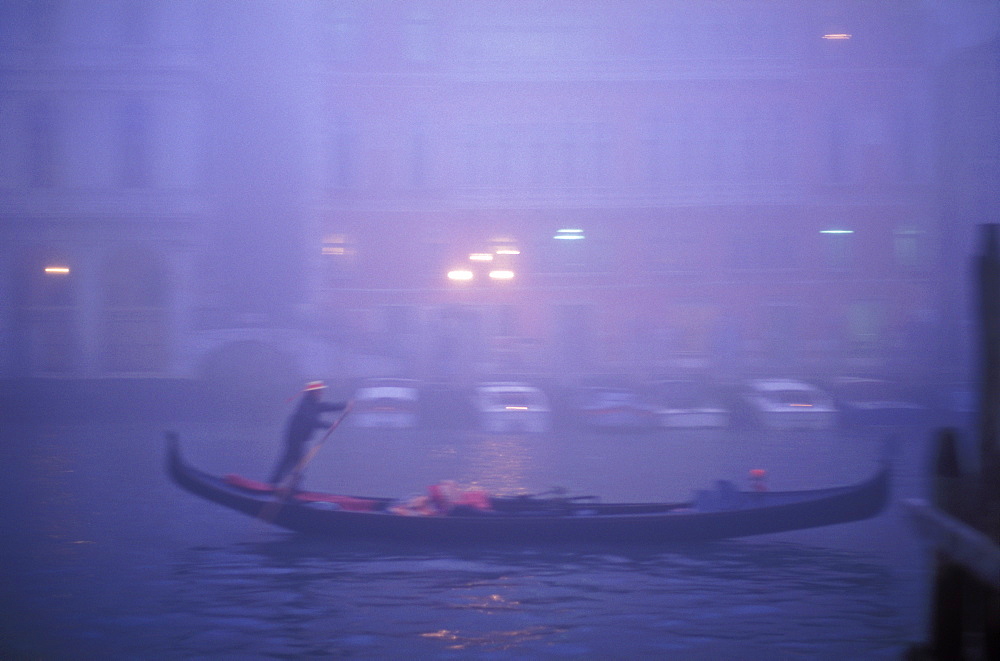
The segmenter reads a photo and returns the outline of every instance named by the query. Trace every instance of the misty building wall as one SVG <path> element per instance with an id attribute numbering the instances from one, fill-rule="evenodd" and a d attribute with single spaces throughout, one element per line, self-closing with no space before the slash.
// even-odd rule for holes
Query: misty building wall
<path id="1" fill-rule="evenodd" d="M 292 326 L 305 292 L 304 207 L 308 182 L 306 120 L 311 102 L 307 85 L 310 81 L 309 52 L 311 29 L 308 14 L 309 3 L 278 3 L 266 1 L 206 2 L 198 9 L 206 15 L 203 66 L 205 183 L 212 216 L 209 244 L 203 257 L 208 279 L 216 288 L 211 294 L 215 309 L 223 314 L 218 321 L 228 326 L 245 325 L 247 318 L 273 326 Z"/>
<path id="2" fill-rule="evenodd" d="M 200 154 L 201 119 L 198 68 L 201 44 L 192 4 L 134 6 L 103 3 L 13 1 L 0 6 L 0 55 L 3 59 L 3 84 L 0 90 L 0 185 L 3 189 L 0 216 L 4 295 L 3 376 L 82 376 L 171 374 L 177 364 L 194 306 L 194 255 L 200 250 L 206 216 Z"/>
<path id="3" fill-rule="evenodd" d="M 596 371 L 665 372 L 695 366 L 725 378 L 771 372 L 829 375 L 837 370 L 928 379 L 923 360 L 935 303 L 933 116 L 924 18 L 911 3 L 606 3 L 506 3 L 337 3 L 322 7 L 327 49 L 322 55 L 328 155 L 325 198 L 318 214 L 328 240 L 324 301 L 360 351 L 389 352 L 423 375 L 517 371 L 565 375 Z M 473 282 L 449 283 L 444 274 L 461 266 L 477 270 L 468 256 L 508 246 L 521 253 L 505 260 L 516 274 L 512 281 L 492 282 L 480 266 Z M 587 239 L 570 242 L 553 238 L 566 228 L 580 229 Z"/>
<path id="4" fill-rule="evenodd" d="M 0 279 L 3 376 L 230 376 L 244 382 L 279 373 L 282 380 L 380 370 L 432 378 L 475 378 L 501 372 L 568 375 L 619 370 L 640 375 L 695 368 L 725 379 L 772 371 L 822 377 L 839 370 L 931 380 L 939 369 L 924 358 L 944 335 L 958 281 L 964 245 L 941 250 L 954 227 L 945 188 L 965 185 L 962 177 L 941 178 L 939 167 L 964 159 L 961 150 L 942 158 L 939 110 L 950 103 L 959 115 L 963 96 L 937 93 L 948 45 L 930 3 L 666 2 L 108 2 L 4 2 L 0 38 L 3 61 Z M 513 270 L 512 280 L 491 280 L 470 253 L 492 252 L 494 270 Z M 471 283 L 450 282 L 445 273 L 460 266 L 480 271 Z M 981 149 L 995 149 L 996 138 L 984 124 Z M 48 265 L 70 267 L 69 278 L 43 273 Z M 974 88 L 980 74 L 956 62 Z M 554 239 L 574 228 L 586 239 Z"/>
<path id="5" fill-rule="evenodd" d="M 994 32 L 991 38 L 966 45 L 949 53 L 934 80 L 936 98 L 938 139 L 935 157 L 938 164 L 939 180 L 935 210 L 940 220 L 940 311 L 942 322 L 939 343 L 945 368 L 943 378 L 952 382 L 975 381 L 979 376 L 979 352 L 973 348 L 980 345 L 976 288 L 978 284 L 971 257 L 982 250 L 979 223 L 1000 223 L 1000 118 L 1000 37 Z"/>
<path id="6" fill-rule="evenodd" d="M 256 372 L 297 376 L 304 355 L 314 359 L 318 351 L 305 335 L 287 330 L 303 325 L 296 315 L 303 300 L 304 138 L 307 25 L 300 3 L 248 2 L 14 2 L 0 7 L 0 49 L 4 70 L 0 102 L 0 163 L 3 309 L 0 372 L 4 377 L 200 377 L 213 370 L 248 380 L 260 374 L 235 371 L 226 361 L 258 366 Z"/>

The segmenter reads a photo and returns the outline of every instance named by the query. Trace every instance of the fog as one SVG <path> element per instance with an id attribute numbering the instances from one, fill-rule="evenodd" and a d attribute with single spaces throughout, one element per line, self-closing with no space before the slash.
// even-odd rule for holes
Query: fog
<path id="1" fill-rule="evenodd" d="M 4 255 L 3 378 L 170 379 L 277 401 L 307 378 L 331 379 L 347 391 L 361 378 L 394 376 L 463 387 L 501 378 L 565 387 L 604 377 L 641 385 L 662 378 L 694 379 L 731 387 L 757 377 L 792 377 L 823 384 L 842 376 L 866 376 L 904 384 L 916 398 L 935 390 L 957 399 L 977 375 L 972 263 L 980 224 L 997 222 L 997 5 L 971 0 L 958 2 L 796 4 L 737 2 L 516 2 L 455 4 L 432 2 L 7 2 L 2 9 Z"/>
<path id="2" fill-rule="evenodd" d="M 989 350 L 978 307 L 984 286 L 976 262 L 1000 216 L 1000 4 L 988 0 L 0 0 L 0 447 L 8 533 L 0 554 L 11 567 L 0 648 L 18 658 L 400 657 L 468 653 L 646 658 L 889 658 L 928 636 L 930 554 L 901 507 L 888 507 L 863 520 L 685 549 L 406 554 L 358 545 L 306 545 L 176 488 L 163 471 L 163 431 L 178 430 L 185 453 L 200 470 L 263 481 L 282 452 L 281 436 L 306 383 L 321 380 L 323 400 L 355 404 L 307 472 L 309 489 L 403 498 L 450 479 L 494 493 L 579 494 L 615 501 L 678 502 L 697 516 L 702 495 L 810 490 L 861 483 L 892 458 L 891 503 L 927 495 L 938 429 L 960 428 L 956 463 L 971 469 L 998 413 L 982 415 Z M 367 396 L 386 385 L 395 397 Z"/>

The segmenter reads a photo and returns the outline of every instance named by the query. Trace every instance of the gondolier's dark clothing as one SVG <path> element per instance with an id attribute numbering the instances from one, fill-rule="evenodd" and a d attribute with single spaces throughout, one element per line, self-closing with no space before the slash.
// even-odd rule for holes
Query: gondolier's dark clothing
<path id="1" fill-rule="evenodd" d="M 343 403 L 322 402 L 314 395 L 306 394 L 302 398 L 296 410 L 289 420 L 286 430 L 284 448 L 284 453 L 275 468 L 271 476 L 270 482 L 275 485 L 288 476 L 303 458 L 308 441 L 316 429 L 329 427 L 332 423 L 321 420 L 321 414 L 330 411 L 341 411 L 347 406 Z"/>

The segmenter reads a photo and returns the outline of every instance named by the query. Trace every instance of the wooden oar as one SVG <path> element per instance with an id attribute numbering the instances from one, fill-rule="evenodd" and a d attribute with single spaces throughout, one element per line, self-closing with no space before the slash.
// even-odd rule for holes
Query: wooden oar
<path id="1" fill-rule="evenodd" d="M 271 523 L 287 500 L 305 468 L 317 454 L 326 441 L 346 417 L 352 408 L 352 401 L 348 401 L 342 413 L 330 426 L 321 438 L 296 465 L 290 473 L 274 488 L 275 499 L 266 504 L 261 510 L 257 517 L 266 522 Z"/>

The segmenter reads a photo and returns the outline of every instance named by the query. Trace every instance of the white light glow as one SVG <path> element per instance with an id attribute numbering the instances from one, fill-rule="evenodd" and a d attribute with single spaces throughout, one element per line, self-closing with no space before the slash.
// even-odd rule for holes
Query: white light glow
<path id="1" fill-rule="evenodd" d="M 827 234 L 854 234 L 853 230 L 836 230 L 830 229 L 832 230 L 821 230 L 820 233 Z"/>
<path id="2" fill-rule="evenodd" d="M 468 281 L 473 279 L 474 275 L 472 271 L 464 270 L 452 270 L 447 273 L 447 277 L 452 280 L 459 281 Z"/>
<path id="3" fill-rule="evenodd" d="M 489 253 L 473 253 L 468 256 L 471 261 L 493 261 L 493 255 Z"/>
<path id="4" fill-rule="evenodd" d="M 489 272 L 489 277 L 493 279 L 504 280 L 508 280 L 514 278 L 514 272 L 509 270 L 495 270 Z"/>
<path id="5" fill-rule="evenodd" d="M 513 248 L 501 248 L 496 250 L 496 255 L 516 255 L 520 254 L 520 250 Z"/>
<path id="6" fill-rule="evenodd" d="M 70 273 L 70 268 L 66 267 L 49 266 L 44 268 L 44 272 L 50 274 L 66 274 Z"/>
<path id="7" fill-rule="evenodd" d="M 553 238 L 563 240 L 580 240 L 585 238 L 584 231 L 581 229 L 558 229 Z"/>
<path id="8" fill-rule="evenodd" d="M 826 34 L 821 38 L 828 40 L 847 40 L 851 38 L 852 34 L 842 33 L 829 33 L 831 34 Z"/>

